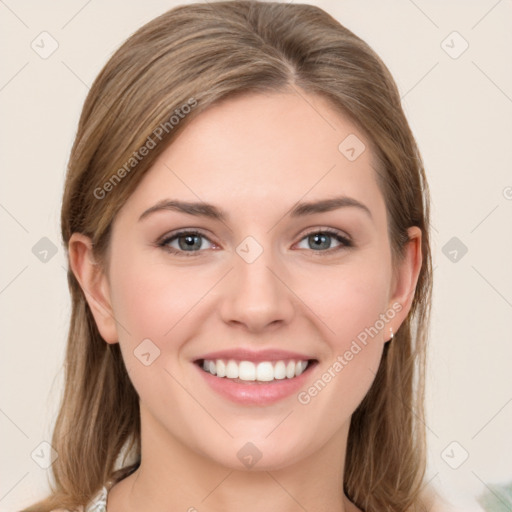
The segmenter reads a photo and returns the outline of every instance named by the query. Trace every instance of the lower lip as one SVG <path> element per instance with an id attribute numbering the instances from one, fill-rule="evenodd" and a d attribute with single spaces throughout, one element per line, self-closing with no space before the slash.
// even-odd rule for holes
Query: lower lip
<path id="1" fill-rule="evenodd" d="M 214 376 L 210 373 L 203 370 L 197 364 L 193 364 L 214 391 L 236 403 L 247 405 L 268 405 L 288 397 L 299 391 L 304 385 L 310 374 L 317 362 L 316 361 L 309 364 L 305 371 L 297 377 L 274 380 L 269 382 L 247 381 L 246 383 L 236 382 L 232 379 Z"/>

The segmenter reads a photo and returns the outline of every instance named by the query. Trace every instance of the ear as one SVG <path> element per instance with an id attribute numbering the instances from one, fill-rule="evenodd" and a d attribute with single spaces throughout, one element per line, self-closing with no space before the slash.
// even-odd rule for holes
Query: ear
<path id="1" fill-rule="evenodd" d="M 420 227 L 415 226 L 408 228 L 409 241 L 405 244 L 403 259 L 399 262 L 394 274 L 393 285 L 391 292 L 390 305 L 397 313 L 393 320 L 389 321 L 389 327 L 396 333 L 409 312 L 411 308 L 422 263 L 422 252 L 421 248 L 422 234 Z M 398 303 L 401 307 L 398 312 Z"/>
<path id="2" fill-rule="evenodd" d="M 108 343 L 112 344 L 118 342 L 118 338 L 115 319 L 113 314 L 113 310 L 111 305 L 110 288 L 107 277 L 100 265 L 94 258 L 91 239 L 83 234 L 77 233 L 73 233 L 69 240 L 68 249 L 70 266 L 83 291 L 94 318 L 99 331 L 103 339 Z"/>

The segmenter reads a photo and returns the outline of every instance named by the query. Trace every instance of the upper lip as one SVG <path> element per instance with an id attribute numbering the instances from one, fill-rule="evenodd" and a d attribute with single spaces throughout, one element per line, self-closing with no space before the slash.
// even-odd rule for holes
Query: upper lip
<path id="1" fill-rule="evenodd" d="M 257 351 L 237 348 L 235 349 L 224 350 L 207 353 L 195 359 L 195 361 L 202 360 L 213 360 L 222 359 L 226 360 L 251 361 L 255 362 L 287 360 L 307 360 L 314 359 L 310 356 L 294 352 L 277 349 L 268 349 Z"/>

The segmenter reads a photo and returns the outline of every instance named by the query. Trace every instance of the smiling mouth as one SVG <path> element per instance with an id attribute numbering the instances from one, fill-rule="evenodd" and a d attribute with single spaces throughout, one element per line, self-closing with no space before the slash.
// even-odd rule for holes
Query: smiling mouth
<path id="1" fill-rule="evenodd" d="M 204 371 L 216 377 L 226 379 L 240 383 L 266 383 L 296 378 L 311 368 L 319 362 L 315 359 L 301 360 L 290 359 L 286 360 L 253 362 L 245 360 L 240 361 L 221 359 L 210 360 L 206 359 L 200 359 L 194 362 Z"/>

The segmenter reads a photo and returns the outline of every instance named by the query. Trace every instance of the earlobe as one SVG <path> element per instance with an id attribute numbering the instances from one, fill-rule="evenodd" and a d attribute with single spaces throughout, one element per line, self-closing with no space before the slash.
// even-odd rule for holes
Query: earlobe
<path id="1" fill-rule="evenodd" d="M 396 333 L 409 312 L 411 308 L 419 275 L 422 265 L 422 235 L 421 230 L 418 226 L 413 226 L 408 229 L 409 240 L 405 245 L 403 258 L 395 272 L 394 288 L 391 299 L 391 304 L 400 304 L 401 308 L 392 323 L 393 332 Z"/>
<path id="2" fill-rule="evenodd" d="M 110 298 L 110 289 L 107 277 L 100 265 L 95 260 L 92 248 L 92 243 L 89 237 L 79 233 L 73 233 L 69 241 L 68 247 L 69 257 L 69 263 L 72 270 L 81 287 L 94 318 L 99 331 L 103 339 L 108 343 L 112 344 L 118 342 L 117 330 Z"/>

